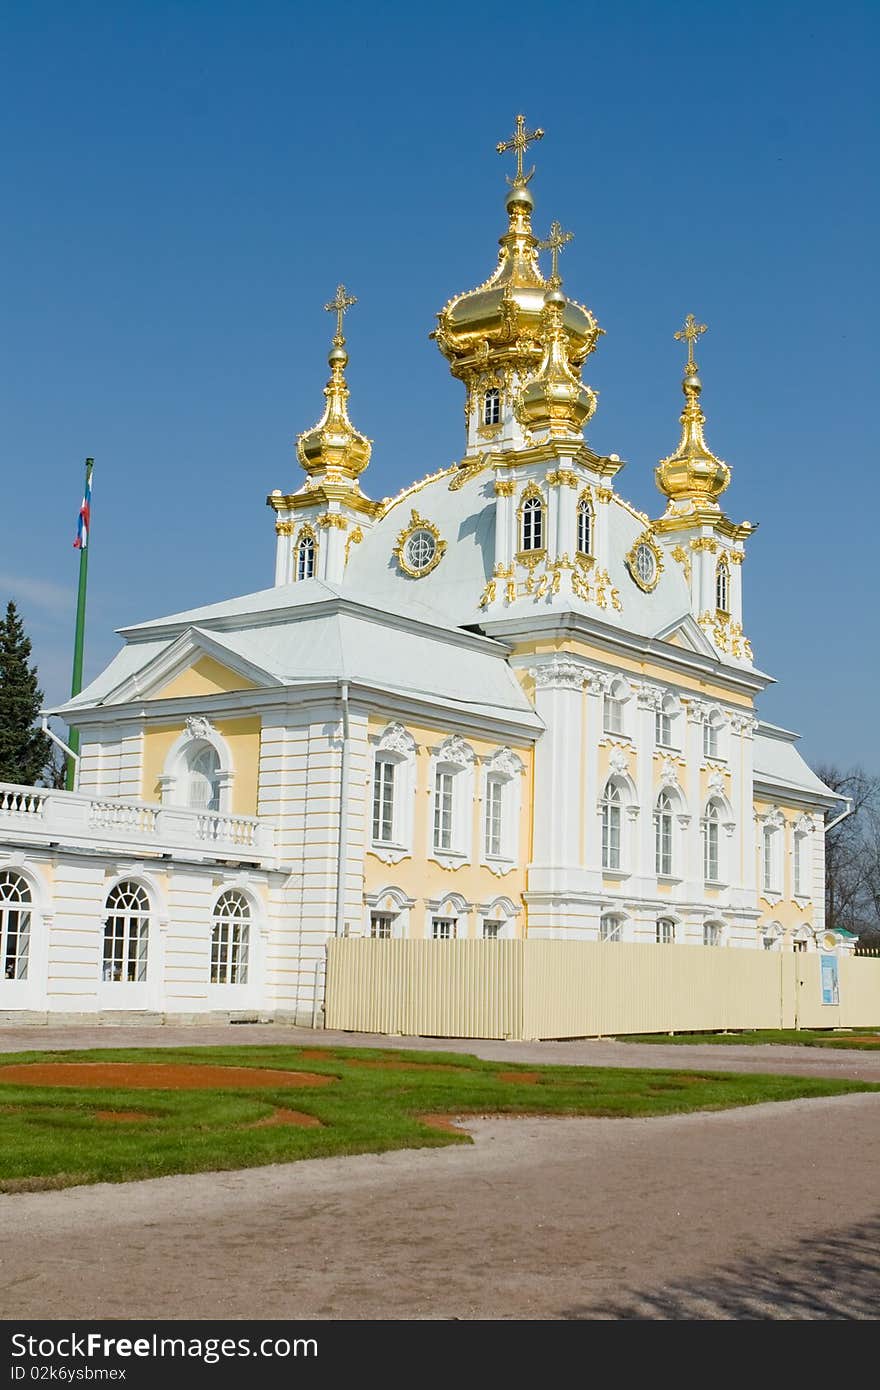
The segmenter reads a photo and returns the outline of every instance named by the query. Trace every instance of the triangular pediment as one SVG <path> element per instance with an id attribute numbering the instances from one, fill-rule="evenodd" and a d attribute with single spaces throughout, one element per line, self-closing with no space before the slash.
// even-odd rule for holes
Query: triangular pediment
<path id="1" fill-rule="evenodd" d="M 707 656 L 717 656 L 715 649 L 691 613 L 678 618 L 655 634 L 656 638 L 683 649 Z"/>
<path id="2" fill-rule="evenodd" d="M 276 677 L 233 651 L 211 634 L 201 629 L 190 628 L 139 671 L 127 678 L 104 699 L 103 704 L 125 703 L 135 698 L 155 700 L 205 697 L 276 686 L 280 684 Z"/>

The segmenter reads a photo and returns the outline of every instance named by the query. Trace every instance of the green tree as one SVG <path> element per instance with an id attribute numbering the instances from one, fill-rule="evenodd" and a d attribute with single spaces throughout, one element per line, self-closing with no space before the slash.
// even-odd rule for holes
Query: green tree
<path id="1" fill-rule="evenodd" d="M 31 645 L 14 602 L 9 601 L 4 619 L 0 619 L 0 781 L 34 786 L 42 776 L 51 752 L 51 740 L 36 726 L 43 697 L 38 682 L 36 667 L 30 663 Z"/>

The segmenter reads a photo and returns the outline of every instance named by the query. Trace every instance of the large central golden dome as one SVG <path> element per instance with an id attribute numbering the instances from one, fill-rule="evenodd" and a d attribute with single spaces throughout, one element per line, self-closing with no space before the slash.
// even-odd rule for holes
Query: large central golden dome
<path id="1" fill-rule="evenodd" d="M 542 359 L 541 322 L 547 290 L 552 287 L 541 272 L 538 255 L 539 244 L 531 225 L 533 198 L 524 182 L 514 181 L 506 200 L 509 223 L 507 233 L 500 238 L 499 264 L 489 279 L 475 289 L 450 299 L 438 316 L 438 326 L 432 335 L 451 364 L 452 374 L 466 381 L 488 368 L 514 365 L 529 373 Z M 568 356 L 572 366 L 579 367 L 595 347 L 601 330 L 589 309 L 566 296 L 562 314 Z"/>

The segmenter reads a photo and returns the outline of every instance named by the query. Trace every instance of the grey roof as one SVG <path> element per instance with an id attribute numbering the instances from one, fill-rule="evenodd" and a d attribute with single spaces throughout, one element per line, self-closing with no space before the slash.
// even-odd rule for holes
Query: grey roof
<path id="1" fill-rule="evenodd" d="M 761 722 L 758 727 L 754 741 L 754 777 L 756 782 L 762 781 L 790 789 L 801 794 L 814 794 L 822 799 L 841 800 L 838 796 L 816 776 L 795 746 L 798 735 L 777 726 Z"/>

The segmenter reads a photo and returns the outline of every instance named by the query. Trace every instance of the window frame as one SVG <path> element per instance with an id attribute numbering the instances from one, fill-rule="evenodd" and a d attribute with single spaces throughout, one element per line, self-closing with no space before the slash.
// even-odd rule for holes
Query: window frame
<path id="1" fill-rule="evenodd" d="M 622 871 L 623 852 L 623 798 L 620 786 L 613 778 L 609 778 L 604 786 L 600 804 L 601 810 L 601 866 L 603 870 L 615 873 Z"/>
<path id="2" fill-rule="evenodd" d="M 488 388 L 484 391 L 483 398 L 482 425 L 490 427 L 501 423 L 501 392 L 499 387 L 493 386 Z"/>
<path id="3" fill-rule="evenodd" d="M 576 514 L 576 553 L 583 556 L 593 556 L 595 522 L 595 513 L 589 497 L 582 496 L 578 499 Z"/>
<path id="4" fill-rule="evenodd" d="M 30 881 L 14 867 L 6 864 L 0 871 L 0 983 L 10 984 L 28 981 L 35 910 L 34 892 Z M 13 896 L 12 889 L 17 891 L 18 896 Z"/>
<path id="5" fill-rule="evenodd" d="M 677 925 L 674 919 L 668 916 L 663 916 L 656 919 L 655 926 L 655 943 L 661 945 L 672 945 L 676 944 Z"/>
<path id="6" fill-rule="evenodd" d="M 136 879 L 126 878 L 118 881 L 111 886 L 105 896 L 101 922 L 101 985 L 145 985 L 149 982 L 151 925 L 153 913 L 151 897 L 146 887 Z M 118 907 L 111 900 L 125 894 L 140 905 L 136 908 L 129 903 L 121 903 Z M 138 923 L 137 935 L 132 934 L 132 922 Z M 117 976 L 112 973 L 117 967 L 124 973 Z M 122 923 L 117 930 L 116 922 Z M 121 949 L 115 950 L 118 942 Z"/>
<path id="7" fill-rule="evenodd" d="M 674 819 L 675 809 L 669 793 L 665 788 L 661 788 L 655 800 L 653 816 L 655 841 L 655 873 L 657 877 L 670 878 L 674 875 Z"/>
<path id="8" fill-rule="evenodd" d="M 209 985 L 213 988 L 227 989 L 247 986 L 251 973 L 251 960 L 253 911 L 249 898 L 240 888 L 228 887 L 221 892 L 212 910 Z M 234 900 L 244 908 L 244 912 L 220 911 L 226 900 Z"/>
<path id="9" fill-rule="evenodd" d="M 294 570 L 296 582 L 301 582 L 316 577 L 318 548 L 316 538 L 310 528 L 303 528 L 298 537 L 295 547 L 295 561 Z"/>

